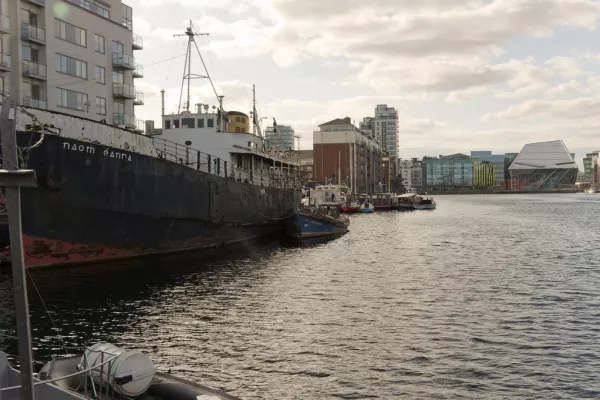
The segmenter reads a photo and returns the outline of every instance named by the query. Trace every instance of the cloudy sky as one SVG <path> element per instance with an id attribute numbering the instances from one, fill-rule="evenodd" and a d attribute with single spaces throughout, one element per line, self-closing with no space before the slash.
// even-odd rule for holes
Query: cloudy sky
<path id="1" fill-rule="evenodd" d="M 600 148 L 600 45 L 597 28 L 600 12 L 600 0 L 125 0 L 134 11 L 134 32 L 143 36 L 145 49 L 135 53 L 137 62 L 145 66 L 145 77 L 135 83 L 145 94 L 145 106 L 137 110 L 141 119 L 156 119 L 160 112 L 160 88 L 166 88 L 167 112 L 177 111 L 186 45 L 185 39 L 172 35 L 182 33 L 189 18 L 198 31 L 211 33 L 197 39 L 208 69 L 220 93 L 225 95 L 225 109 L 251 110 L 251 86 L 256 83 L 259 113 L 282 124 L 291 124 L 301 136 L 301 148 L 312 148 L 312 134 L 319 124 L 334 118 L 348 116 L 357 121 L 373 114 L 375 105 L 386 103 L 399 109 L 400 153 L 401 157 L 416 157 L 474 150 L 517 151 L 527 142 L 561 139 L 576 153 L 579 166 L 583 152 Z M 217 103 L 206 80 L 195 80 L 191 103 Z M 195 55 L 193 72 L 203 73 L 202 65 Z"/>

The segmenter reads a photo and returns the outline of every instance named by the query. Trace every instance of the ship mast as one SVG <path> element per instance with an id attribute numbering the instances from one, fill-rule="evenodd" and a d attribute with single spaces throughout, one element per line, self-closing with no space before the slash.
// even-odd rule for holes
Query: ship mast
<path id="1" fill-rule="evenodd" d="M 181 112 L 183 92 L 185 82 L 187 79 L 187 100 L 184 105 L 185 110 L 189 113 L 191 102 L 191 96 L 190 92 L 191 82 L 192 79 L 208 79 L 219 104 L 219 128 L 222 127 L 222 121 L 224 117 L 223 102 L 223 97 L 218 94 L 207 68 L 195 38 L 197 36 L 209 36 L 209 33 L 194 33 L 192 21 L 190 20 L 189 24 L 184 34 L 175 34 L 174 37 L 180 37 L 187 36 L 188 40 L 188 44 L 187 49 L 181 88 L 178 109 L 178 114 Z M 192 42 L 202 63 L 204 69 L 205 75 L 191 73 Z"/>

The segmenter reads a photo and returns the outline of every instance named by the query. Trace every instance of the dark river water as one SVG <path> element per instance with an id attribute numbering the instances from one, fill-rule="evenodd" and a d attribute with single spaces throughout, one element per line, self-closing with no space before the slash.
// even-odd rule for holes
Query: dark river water
<path id="1" fill-rule="evenodd" d="M 289 247 L 276 242 L 254 244 L 223 252 L 31 272 L 33 278 L 56 326 L 55 331 L 35 289 L 29 284 L 35 356 L 40 361 L 68 347 L 105 341 L 148 353 L 161 370 L 219 388 L 246 399 L 380 398 L 385 399 L 487 399 L 516 398 L 547 399 L 600 398 L 600 195 L 499 195 L 491 196 L 438 196 L 438 210 L 351 215 L 350 233 L 334 241 L 310 247 Z M 16 354 L 16 340 L 3 335 L 15 335 L 10 270 L 0 270 L 0 349 Z"/>

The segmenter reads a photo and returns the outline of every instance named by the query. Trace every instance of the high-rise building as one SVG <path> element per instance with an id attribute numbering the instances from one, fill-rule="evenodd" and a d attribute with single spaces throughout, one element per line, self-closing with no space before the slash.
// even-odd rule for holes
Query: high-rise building
<path id="1" fill-rule="evenodd" d="M 282 125 L 277 125 L 276 129 L 272 126 L 267 127 L 265 131 L 265 138 L 268 142 L 270 147 L 271 147 L 277 151 L 283 152 L 293 150 L 295 149 L 295 133 L 294 129 L 290 126 Z"/>
<path id="2" fill-rule="evenodd" d="M 118 0 L 105 0 L 99 1 L 81 0 L 0 0 L 0 90 L 5 93 L 16 93 L 21 100 L 22 105 L 66 113 L 95 120 L 104 120 L 108 123 L 136 130 L 143 130 L 143 121 L 136 120 L 134 106 L 143 104 L 143 95 L 135 90 L 134 79 L 143 77 L 143 68 L 135 62 L 134 51 L 144 48 L 142 38 L 133 34 L 132 9 Z"/>
<path id="3" fill-rule="evenodd" d="M 375 140 L 379 142 L 384 150 L 389 154 L 387 155 L 397 161 L 399 151 L 398 138 L 398 113 L 396 109 L 383 104 L 384 105 L 377 105 L 375 112 Z"/>

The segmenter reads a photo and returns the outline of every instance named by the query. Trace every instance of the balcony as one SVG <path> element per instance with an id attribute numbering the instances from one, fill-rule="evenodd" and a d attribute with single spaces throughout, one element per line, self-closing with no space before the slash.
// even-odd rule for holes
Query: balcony
<path id="1" fill-rule="evenodd" d="M 9 33 L 10 33 L 10 19 L 8 16 L 4 15 L 0 15 L 0 32 Z"/>
<path id="2" fill-rule="evenodd" d="M 118 98 L 131 99 L 135 99 L 136 97 L 135 87 L 131 85 L 117 83 L 113 83 L 113 97 Z"/>
<path id="3" fill-rule="evenodd" d="M 133 102 L 134 105 L 143 105 L 144 103 L 144 97 L 143 93 L 139 92 L 136 92 L 135 98 Z"/>
<path id="4" fill-rule="evenodd" d="M 133 77 L 136 78 L 143 78 L 143 66 L 137 63 L 133 72 Z"/>
<path id="5" fill-rule="evenodd" d="M 135 125 L 136 125 L 133 129 L 133 131 L 139 133 L 143 133 L 145 130 L 145 121 L 140 119 L 135 119 Z"/>
<path id="6" fill-rule="evenodd" d="M 114 113 L 113 116 L 113 125 L 122 126 L 126 127 L 127 128 L 136 128 L 136 120 L 134 116 L 120 113 Z"/>
<path id="7" fill-rule="evenodd" d="M 0 54 L 0 70 L 5 71 L 10 71 L 11 67 L 11 56 L 7 54 L 1 53 Z"/>
<path id="8" fill-rule="evenodd" d="M 133 35 L 133 44 L 132 46 L 134 50 L 142 50 L 143 48 L 143 39 L 141 36 L 134 34 Z"/>
<path id="9" fill-rule="evenodd" d="M 23 61 L 23 76 L 26 77 L 38 79 L 42 80 L 46 80 L 47 76 L 47 70 L 46 65 L 40 64 L 30 61 Z"/>
<path id="10" fill-rule="evenodd" d="M 106 19 L 110 19 L 110 14 L 109 10 L 104 7 L 86 0 L 65 0 L 70 3 L 96 14 Z"/>
<path id="11" fill-rule="evenodd" d="M 46 34 L 45 30 L 35 26 L 23 23 L 21 25 L 21 35 L 22 39 L 34 42 L 41 44 L 46 44 Z"/>
<path id="12" fill-rule="evenodd" d="M 116 69 L 122 69 L 135 70 L 136 68 L 135 62 L 135 58 L 132 56 L 124 54 L 114 53 L 113 54 L 113 67 Z"/>
<path id="13" fill-rule="evenodd" d="M 22 102 L 23 102 L 23 106 L 42 109 L 47 109 L 47 101 L 45 100 L 24 96 Z"/>
<path id="14" fill-rule="evenodd" d="M 28 1 L 30 3 L 40 6 L 45 6 L 45 0 L 25 0 Z"/>

